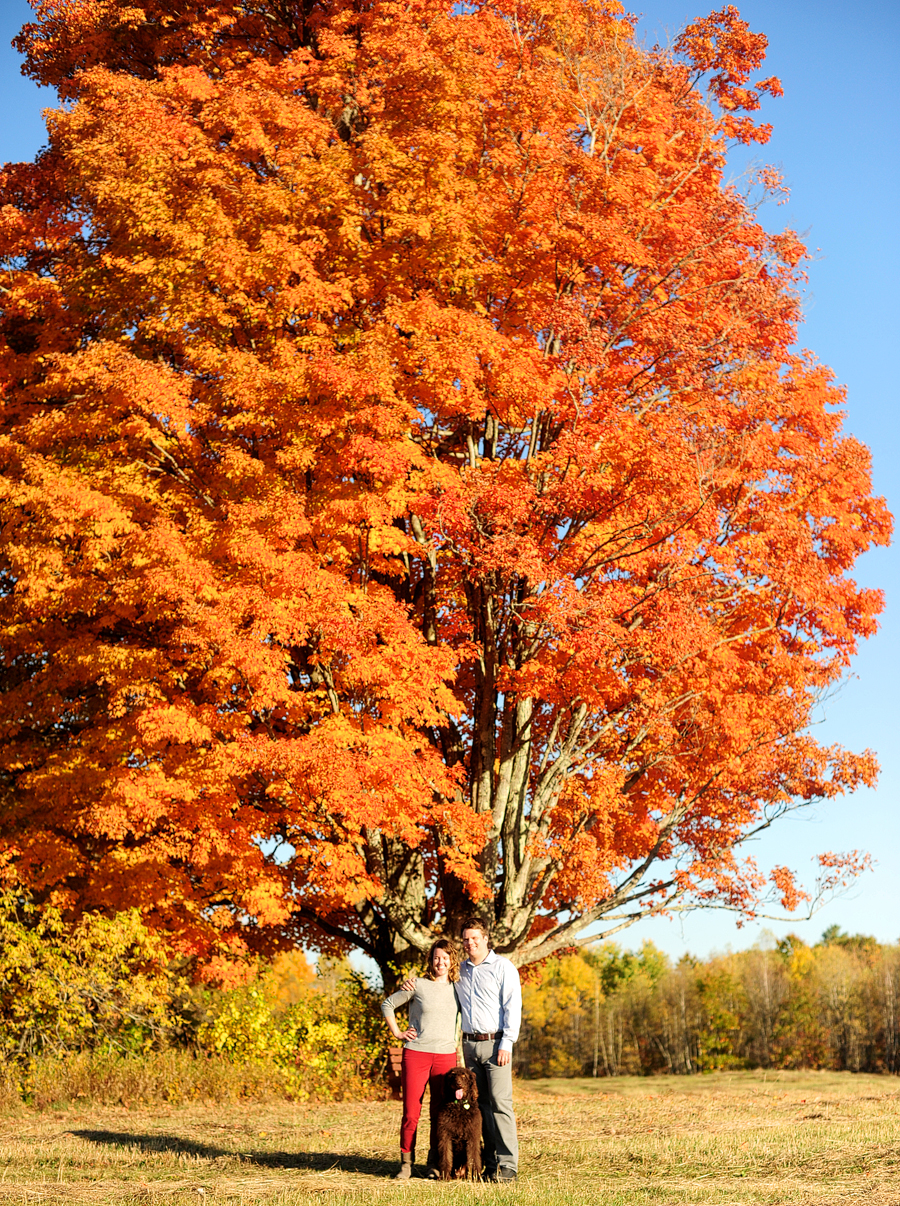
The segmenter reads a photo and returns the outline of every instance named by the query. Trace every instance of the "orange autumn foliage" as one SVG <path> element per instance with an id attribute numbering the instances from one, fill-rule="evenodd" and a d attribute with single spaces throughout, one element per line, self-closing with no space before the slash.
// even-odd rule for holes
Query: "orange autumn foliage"
<path id="1" fill-rule="evenodd" d="M 875 625 L 882 599 L 849 578 L 857 555 L 890 535 L 886 507 L 870 495 L 868 450 L 841 433 L 842 392 L 811 355 L 795 351 L 804 250 L 793 231 L 771 237 L 724 175 L 728 139 L 766 141 L 750 115 L 778 80 L 752 82 L 766 47 L 730 7 L 688 27 L 671 53 L 640 50 L 619 4 L 597 0 L 296 0 L 185 0 L 176 11 L 159 0 L 43 0 L 18 41 L 31 73 L 69 102 L 49 116 L 50 146 L 33 164 L 6 165 L 1 178 L 2 322 L 0 776 L 0 832 L 5 872 L 72 910 L 131 906 L 218 973 L 245 947 L 287 940 L 366 951 L 385 968 L 409 959 L 474 907 L 490 910 L 498 947 L 526 964 L 564 946 L 601 918 L 614 930 L 650 909 L 698 900 L 749 911 L 768 889 L 738 849 L 747 836 L 791 808 L 873 781 L 874 757 L 819 746 L 807 732 L 812 709 Z M 801 898 L 789 870 L 777 868 L 770 888 L 791 907 Z M 856 865 L 829 855 L 831 883 Z"/>

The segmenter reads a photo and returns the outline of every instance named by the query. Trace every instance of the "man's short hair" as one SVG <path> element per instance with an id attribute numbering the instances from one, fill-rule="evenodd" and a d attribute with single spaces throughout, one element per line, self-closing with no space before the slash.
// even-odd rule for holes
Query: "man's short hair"
<path id="1" fill-rule="evenodd" d="M 478 929 L 490 943 L 491 933 L 488 924 L 478 917 L 470 917 L 465 920 L 460 931 L 461 936 L 468 929 Z"/>

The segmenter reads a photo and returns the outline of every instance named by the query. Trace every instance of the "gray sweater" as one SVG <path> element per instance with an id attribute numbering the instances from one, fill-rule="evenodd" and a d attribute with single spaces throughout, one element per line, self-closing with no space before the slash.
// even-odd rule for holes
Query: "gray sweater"
<path id="1" fill-rule="evenodd" d="M 407 1049 L 437 1054 L 450 1054 L 456 1051 L 459 1008 L 453 984 L 437 982 L 424 978 L 416 978 L 414 992 L 399 990 L 386 998 L 381 1007 L 385 1018 L 393 1018 L 395 1009 L 409 1003 L 409 1024 L 416 1029 L 417 1037 L 404 1043 Z"/>

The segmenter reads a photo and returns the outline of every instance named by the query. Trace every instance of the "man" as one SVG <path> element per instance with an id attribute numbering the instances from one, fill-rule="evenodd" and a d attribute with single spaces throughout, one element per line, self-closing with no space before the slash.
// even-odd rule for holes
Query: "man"
<path id="1" fill-rule="evenodd" d="M 488 1180 L 511 1181 L 516 1180 L 518 1159 L 517 1131 L 512 1099 L 512 1048 L 519 1035 L 522 1005 L 519 973 L 510 960 L 498 955 L 489 947 L 490 933 L 479 919 L 469 919 L 462 929 L 462 944 L 467 957 L 461 965 L 457 990 L 462 1016 L 463 1053 L 466 1066 L 475 1073 L 483 1124 L 485 1176 Z"/>

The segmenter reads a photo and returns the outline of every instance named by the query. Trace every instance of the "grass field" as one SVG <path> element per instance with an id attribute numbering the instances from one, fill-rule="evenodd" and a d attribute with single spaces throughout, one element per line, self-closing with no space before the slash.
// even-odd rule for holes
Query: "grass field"
<path id="1" fill-rule="evenodd" d="M 214 1203 L 323 1204 L 418 1204 L 437 1195 L 455 1205 L 498 1198 L 524 1206 L 575 1206 L 654 1206 L 766 1204 L 900 1203 L 900 1083 L 895 1078 L 831 1073 L 731 1073 L 683 1078 L 517 1082 L 516 1097 L 522 1151 L 519 1181 L 511 1186 L 390 1182 L 397 1165 L 398 1104 L 263 1105 L 162 1108 L 72 1108 L 39 1114 L 25 1110 L 0 1117 L 0 1203 L 144 1203 L 150 1206 Z"/>

